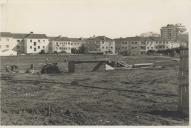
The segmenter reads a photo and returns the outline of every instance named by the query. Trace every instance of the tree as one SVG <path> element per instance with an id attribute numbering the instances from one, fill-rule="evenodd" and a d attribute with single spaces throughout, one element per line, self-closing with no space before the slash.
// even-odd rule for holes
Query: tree
<path id="1" fill-rule="evenodd" d="M 121 55 L 126 56 L 130 55 L 130 52 L 127 50 L 120 52 Z"/>
<path id="2" fill-rule="evenodd" d="M 154 55 L 155 51 L 153 50 L 148 50 L 146 54 L 149 55 Z"/>
<path id="3" fill-rule="evenodd" d="M 45 50 L 41 50 L 39 54 L 45 54 Z"/>
<path id="4" fill-rule="evenodd" d="M 72 54 L 78 54 L 79 51 L 75 48 L 72 48 L 71 51 Z"/>
<path id="5" fill-rule="evenodd" d="M 79 48 L 78 52 L 81 54 L 83 54 L 87 52 L 87 48 L 83 43 Z"/>

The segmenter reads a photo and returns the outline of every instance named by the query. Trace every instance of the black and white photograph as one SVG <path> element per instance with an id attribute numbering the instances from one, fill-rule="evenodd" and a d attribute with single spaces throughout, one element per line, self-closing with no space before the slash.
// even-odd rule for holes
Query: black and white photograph
<path id="1" fill-rule="evenodd" d="M 191 24 L 191 0 L 2 0 L 0 3 L 0 105 L 0 125 L 3 126 L 180 126 L 189 127 L 189 107 L 189 47 Z"/>

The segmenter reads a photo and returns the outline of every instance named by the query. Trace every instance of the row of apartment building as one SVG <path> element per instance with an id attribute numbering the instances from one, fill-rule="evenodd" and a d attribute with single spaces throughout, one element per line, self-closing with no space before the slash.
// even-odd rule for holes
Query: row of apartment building
<path id="1" fill-rule="evenodd" d="M 79 49 L 80 46 L 84 45 L 88 48 L 88 52 L 99 52 L 106 53 L 110 52 L 111 54 L 115 54 L 115 44 L 114 40 L 111 39 L 104 36 L 93 37 L 89 38 L 72 38 L 57 36 L 59 37 L 49 37 L 45 35 L 47 34 L 35 34 L 32 32 L 27 34 L 21 33 L 19 33 L 1 32 L 0 35 L 0 54 L 1 56 L 6 55 L 28 54 L 36 54 L 42 52 L 42 51 L 46 53 L 57 53 L 62 52 L 71 53 L 72 49 Z"/>
<path id="2" fill-rule="evenodd" d="M 47 34 L 41 34 L 27 33 L 29 34 L 19 33 L 1 32 L 0 35 L 0 56 L 7 55 L 28 54 L 36 54 L 42 52 L 42 50 L 46 53 L 57 53 L 62 52 L 71 53 L 72 49 L 79 49 L 79 47 L 83 45 L 87 48 L 89 53 L 93 53 L 114 54 L 123 52 L 127 52 L 130 55 L 137 55 L 146 54 L 147 51 L 152 50 L 156 50 L 154 51 L 168 49 L 177 48 L 181 45 L 179 40 L 165 40 L 160 37 L 130 37 L 113 39 L 103 36 L 99 36 L 95 37 L 95 36 L 88 38 L 72 38 L 57 36 L 59 37 L 49 37 L 45 35 Z"/>
<path id="3" fill-rule="evenodd" d="M 129 37 L 125 38 L 121 38 L 115 39 L 116 47 L 116 52 L 119 53 L 126 52 L 130 55 L 138 55 L 145 54 L 148 52 L 146 51 L 152 50 L 156 51 L 161 50 L 171 49 L 180 47 L 180 42 L 178 41 L 169 41 L 161 39 L 161 37 Z"/>

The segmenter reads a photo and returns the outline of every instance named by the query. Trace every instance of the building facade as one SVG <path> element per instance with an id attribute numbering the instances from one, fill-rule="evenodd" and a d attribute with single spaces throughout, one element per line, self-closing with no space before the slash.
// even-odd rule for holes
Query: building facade
<path id="1" fill-rule="evenodd" d="M 71 46 L 70 48 L 71 43 L 70 39 L 66 37 L 62 37 L 58 36 L 60 37 L 54 37 L 50 38 L 50 46 L 51 50 L 50 48 L 50 53 L 61 53 L 62 52 L 71 53 Z"/>
<path id="2" fill-rule="evenodd" d="M 21 33 L 12 33 L 13 41 L 14 39 L 16 43 L 17 41 L 17 52 L 18 54 L 22 54 L 25 53 L 25 49 L 23 48 L 25 48 L 24 43 L 24 39 L 27 34 Z"/>
<path id="3" fill-rule="evenodd" d="M 17 55 L 17 50 L 16 46 L 17 48 L 17 43 L 12 36 L 12 33 L 6 32 L 1 32 L 0 35 L 0 56 L 4 56 Z"/>
<path id="4" fill-rule="evenodd" d="M 161 36 L 162 40 L 166 40 L 169 41 L 169 40 L 173 41 L 177 41 L 178 37 L 178 34 L 183 32 L 186 31 L 186 30 L 185 26 L 181 25 L 182 24 L 178 24 L 172 25 L 174 24 L 168 24 L 167 26 L 161 27 L 160 32 L 161 30 Z"/>
<path id="5" fill-rule="evenodd" d="M 177 48 L 181 45 L 180 44 L 178 41 L 169 41 L 163 40 L 159 37 L 129 37 L 125 38 L 121 38 L 115 39 L 116 45 L 116 52 L 128 55 L 143 55 L 145 54 L 150 50 L 154 51 L 163 50 Z"/>
<path id="6" fill-rule="evenodd" d="M 76 38 L 60 37 L 51 37 L 49 38 L 50 42 L 50 53 L 55 53 L 55 52 L 57 53 L 64 52 L 68 53 L 72 53 L 72 49 L 74 49 L 78 50 L 80 46 L 83 46 L 81 45 L 86 43 L 85 39 L 81 38 Z"/>
<path id="7" fill-rule="evenodd" d="M 49 41 L 46 35 L 44 34 L 38 34 L 30 33 L 26 35 L 23 40 L 24 48 L 24 53 L 29 54 L 34 54 L 42 52 L 44 53 L 48 53 L 49 45 Z"/>
<path id="8" fill-rule="evenodd" d="M 146 52 L 146 45 L 145 41 L 142 40 L 142 37 L 127 37 L 125 38 L 121 38 L 115 39 L 116 45 L 116 49 L 117 53 L 120 53 L 128 55 L 134 55 L 145 54 Z"/>
<path id="9" fill-rule="evenodd" d="M 104 36 L 99 36 L 95 37 L 91 37 L 86 40 L 86 47 L 88 48 L 88 52 L 91 53 L 95 52 L 99 53 L 108 54 L 115 54 L 115 42 L 114 40 Z"/>

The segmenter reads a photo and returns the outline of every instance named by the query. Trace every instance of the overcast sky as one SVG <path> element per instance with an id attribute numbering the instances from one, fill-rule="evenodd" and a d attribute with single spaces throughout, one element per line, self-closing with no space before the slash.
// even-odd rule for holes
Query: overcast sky
<path id="1" fill-rule="evenodd" d="M 28 0 L 23 1 L 19 0 L 4 0 L 4 4 L 1 2 L 0 16 L 1 24 L 0 31 L 6 31 L 23 33 L 27 33 L 31 31 L 35 33 L 44 33 L 50 36 L 55 36 L 59 35 L 71 37 L 88 37 L 94 35 L 105 35 L 112 38 L 121 37 L 133 36 L 138 35 L 142 33 L 151 31 L 153 32 L 160 33 L 160 27 L 170 24 L 180 23 L 185 24 L 187 28 L 190 27 L 191 19 L 191 0 L 54 0 L 50 1 L 46 0 L 33 0 L 33 2 Z"/>

